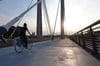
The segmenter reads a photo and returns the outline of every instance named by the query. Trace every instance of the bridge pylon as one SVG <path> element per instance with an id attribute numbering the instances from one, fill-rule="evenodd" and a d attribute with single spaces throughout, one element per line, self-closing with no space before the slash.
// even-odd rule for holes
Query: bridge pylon
<path id="1" fill-rule="evenodd" d="M 65 11 L 64 4 L 64 0 L 61 0 L 61 39 L 64 39 L 64 19 Z"/>
<path id="2" fill-rule="evenodd" d="M 36 27 L 37 31 L 37 36 L 38 38 L 42 37 L 42 10 L 41 1 L 37 6 L 37 29 Z M 41 0 L 36 0 L 39 1 Z"/>

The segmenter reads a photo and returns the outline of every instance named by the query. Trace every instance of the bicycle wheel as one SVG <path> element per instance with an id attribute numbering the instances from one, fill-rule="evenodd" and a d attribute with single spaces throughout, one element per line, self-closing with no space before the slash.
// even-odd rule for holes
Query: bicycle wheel
<path id="1" fill-rule="evenodd" d="M 23 51 L 24 47 L 23 46 L 23 42 L 20 41 L 22 40 L 16 40 L 16 42 L 14 46 L 15 47 L 15 51 L 18 53 L 21 53 Z"/>
<path id="2" fill-rule="evenodd" d="M 16 44 L 15 47 L 15 51 L 18 53 L 22 52 L 23 48 L 23 45 L 20 45 Z"/>
<path id="3" fill-rule="evenodd" d="M 32 44 L 28 44 L 28 49 L 32 49 Z"/>

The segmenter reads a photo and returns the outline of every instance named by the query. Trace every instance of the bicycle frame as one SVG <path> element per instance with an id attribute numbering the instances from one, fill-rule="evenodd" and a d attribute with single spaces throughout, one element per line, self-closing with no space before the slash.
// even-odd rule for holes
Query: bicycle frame
<path id="1" fill-rule="evenodd" d="M 24 47 L 23 45 L 24 45 L 23 39 L 19 38 L 21 37 L 17 37 L 13 39 L 13 42 L 14 48 L 17 53 L 21 53 L 23 51 Z M 31 49 L 33 47 L 31 46 L 28 48 Z"/>

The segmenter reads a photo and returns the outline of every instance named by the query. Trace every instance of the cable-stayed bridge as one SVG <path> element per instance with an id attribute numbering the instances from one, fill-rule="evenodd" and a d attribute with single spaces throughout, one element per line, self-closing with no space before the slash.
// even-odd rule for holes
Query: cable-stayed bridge
<path id="1" fill-rule="evenodd" d="M 1 48 L 0 49 L 0 66 L 99 66 L 100 64 L 100 32 L 100 28 L 99 26 L 100 22 L 99 20 L 72 35 L 64 35 L 64 20 L 65 12 L 64 0 L 60 0 L 61 12 L 61 35 L 57 35 L 57 36 L 54 35 L 56 26 L 56 19 L 55 22 L 54 31 L 51 31 L 51 29 L 49 17 L 47 10 L 46 4 L 45 0 L 37 0 L 37 2 L 31 6 L 30 6 L 22 13 L 18 16 L 13 19 L 6 24 L 1 26 L 0 29 L 1 42 L 5 42 L 4 35 L 9 29 L 14 24 L 18 22 L 19 25 L 21 21 L 18 21 L 22 19 L 27 12 L 31 10 L 34 6 L 38 5 L 37 8 L 37 32 L 36 36 L 31 40 L 36 41 L 37 41 L 36 43 L 34 42 L 28 43 L 33 46 L 32 47 L 29 51 L 29 49 L 25 49 L 22 53 L 17 54 L 14 50 L 14 47 L 12 46 L 13 44 L 11 39 L 11 41 L 12 45 L 7 47 Z M 41 6 L 43 6 L 43 7 L 45 14 L 47 22 L 49 29 L 50 35 L 46 36 L 43 36 L 42 31 L 42 11 Z M 12 32 L 11 37 L 12 35 L 15 32 Z M 41 5 L 42 3 L 43 5 Z M 43 41 L 44 40 L 46 41 Z"/>

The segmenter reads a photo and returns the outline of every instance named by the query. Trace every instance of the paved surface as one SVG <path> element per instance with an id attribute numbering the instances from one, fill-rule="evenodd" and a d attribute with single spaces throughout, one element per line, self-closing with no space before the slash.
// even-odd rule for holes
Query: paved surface
<path id="1" fill-rule="evenodd" d="M 32 49 L 30 50 L 25 49 L 22 53 L 18 54 L 15 52 L 13 47 L 3 48 L 0 49 L 0 66 L 100 66 L 100 61 L 96 60 L 96 59 L 86 52 L 81 48 L 75 44 L 75 43 L 68 39 L 63 39 L 65 40 L 59 40 L 49 41 L 34 43 L 32 45 Z"/>

